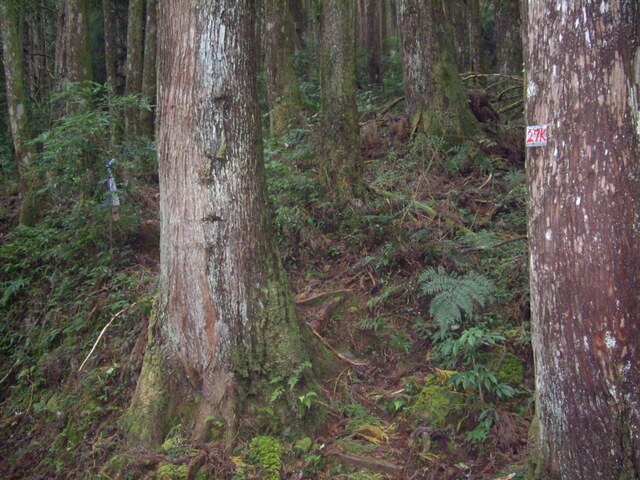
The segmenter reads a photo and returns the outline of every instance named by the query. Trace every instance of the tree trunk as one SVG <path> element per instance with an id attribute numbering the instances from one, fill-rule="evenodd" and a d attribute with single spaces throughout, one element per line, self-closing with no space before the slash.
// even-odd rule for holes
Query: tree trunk
<path id="1" fill-rule="evenodd" d="M 57 91 L 64 91 L 69 83 L 80 82 L 91 79 L 90 45 L 88 33 L 88 24 L 89 12 L 87 0 L 63 0 L 58 16 L 58 28 L 56 44 L 55 72 Z"/>
<path id="2" fill-rule="evenodd" d="M 523 67 L 522 48 L 521 21 L 520 0 L 497 0 L 495 7 L 495 37 L 497 68 L 501 74 L 508 75 L 521 76 Z"/>
<path id="3" fill-rule="evenodd" d="M 637 225 L 640 214 L 640 117 L 638 113 L 640 93 L 640 20 L 637 0 L 613 0 L 606 2 L 558 2 L 550 0 L 528 1 L 528 32 L 526 57 L 528 125 L 549 124 L 548 145 L 527 149 L 529 192 L 529 234 L 531 254 L 531 299 L 533 319 L 532 338 L 536 371 L 536 410 L 538 428 L 532 430 L 531 476 L 536 479 L 590 480 L 640 479 L 640 323 L 638 293 L 640 289 L 640 236 Z"/>
<path id="4" fill-rule="evenodd" d="M 125 70 L 126 81 L 125 86 L 125 95 L 142 94 L 142 85 L 144 50 L 144 25 L 145 21 L 144 8 L 144 0 L 129 0 L 127 32 L 127 54 Z M 139 129 L 138 121 L 139 113 L 138 109 L 134 108 L 128 108 L 125 112 L 125 127 L 128 132 L 133 133 L 137 133 Z"/>
<path id="5" fill-rule="evenodd" d="M 53 49 L 48 46 L 56 44 L 54 39 L 49 38 L 51 31 L 48 12 L 41 6 L 35 3 L 28 2 L 24 7 L 26 20 L 25 22 L 27 43 L 24 48 L 27 53 L 24 65 L 28 96 L 33 103 L 41 105 L 48 101 L 51 90 L 51 74 L 54 69 L 51 60 Z"/>
<path id="6" fill-rule="evenodd" d="M 293 64 L 293 25 L 289 15 L 289 0 L 266 0 L 265 4 L 266 69 L 267 84 L 270 112 L 270 124 L 272 136 L 283 136 L 290 128 L 300 126 L 302 122 L 302 102 L 298 83 Z"/>
<path id="7" fill-rule="evenodd" d="M 107 83 L 114 92 L 116 91 L 117 79 L 117 51 L 115 35 L 115 9 L 114 0 L 103 0 L 102 4 L 103 8 L 105 62 L 107 79 Z"/>
<path id="8" fill-rule="evenodd" d="M 453 43 L 453 32 L 444 21 L 445 17 L 441 0 L 400 0 L 398 11 L 398 27 L 403 58 L 403 68 L 406 90 L 406 101 L 408 113 L 412 119 L 413 129 L 420 129 L 432 134 L 442 135 L 455 138 L 465 138 L 473 135 L 478 130 L 478 124 L 469 107 L 456 65 Z"/>
<path id="9" fill-rule="evenodd" d="M 180 418 L 196 440 L 233 439 L 244 407 L 256 399 L 268 402 L 270 378 L 287 378 L 308 359 L 286 278 L 275 249 L 266 204 L 266 185 L 263 168 L 260 122 L 256 90 L 255 51 L 255 10 L 250 0 L 166 0 L 158 3 L 158 97 L 159 117 L 157 137 L 159 164 L 161 228 L 161 273 L 157 313 L 150 323 L 148 347 L 132 404 L 122 423 L 132 443 L 153 446 L 161 442 L 170 427 L 170 419 Z M 290 407 L 287 422 L 296 424 Z"/>
<path id="10" fill-rule="evenodd" d="M 322 138 L 322 182 L 338 201 L 345 201 L 362 195 L 362 181 L 359 169 L 359 136 L 356 101 L 355 36 L 355 27 L 354 4 L 340 0 L 322 0 L 321 50 Z"/>
<path id="11" fill-rule="evenodd" d="M 142 81 L 142 95 L 153 105 L 152 110 L 142 110 L 140 113 L 140 133 L 150 138 L 153 138 L 154 132 L 154 128 L 156 96 L 156 56 L 157 44 L 156 40 L 157 36 L 157 4 L 156 0 L 146 0 L 146 14 L 144 52 L 144 61 Z"/>
<path id="12" fill-rule="evenodd" d="M 467 0 L 467 21 L 469 53 L 469 60 L 470 72 L 479 73 L 483 72 L 483 48 L 481 23 L 480 2 L 479 0 Z"/>
<path id="13" fill-rule="evenodd" d="M 380 59 L 382 50 L 381 41 L 381 28 L 380 24 L 381 18 L 381 4 L 380 0 L 367 0 L 366 5 L 366 30 L 368 57 L 368 76 L 370 84 L 380 83 L 381 79 L 381 72 Z"/>
<path id="14" fill-rule="evenodd" d="M 455 0 L 446 4 L 447 12 L 446 16 L 449 20 L 453 28 L 454 36 L 454 46 L 456 62 L 459 71 L 464 72 L 470 71 L 470 50 L 468 30 L 468 10 L 465 0 Z"/>
<path id="15" fill-rule="evenodd" d="M 35 205 L 33 205 L 33 196 L 29 191 L 29 186 L 26 175 L 33 158 L 33 148 L 26 143 L 30 140 L 31 134 L 29 123 L 24 77 L 23 46 L 22 32 L 19 25 L 21 17 L 17 0 L 0 0 L 0 25 L 6 89 L 6 97 L 14 149 L 14 155 L 19 179 L 21 198 L 20 224 L 31 225 L 35 222 Z"/>

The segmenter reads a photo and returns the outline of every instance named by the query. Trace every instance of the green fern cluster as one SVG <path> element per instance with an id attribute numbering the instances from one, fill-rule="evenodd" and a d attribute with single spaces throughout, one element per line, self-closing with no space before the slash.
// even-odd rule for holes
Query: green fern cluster
<path id="1" fill-rule="evenodd" d="M 492 297 L 496 289 L 492 281 L 483 275 L 473 272 L 468 273 L 463 276 L 453 273 L 449 274 L 441 266 L 437 269 L 429 268 L 420 275 L 418 280 L 423 294 L 433 296 L 429 309 L 429 313 L 438 327 L 438 332 L 434 335 L 434 339 L 440 340 L 447 336 L 448 331 L 458 329 L 463 320 L 463 314 L 468 318 L 472 318 L 475 306 L 479 305 L 483 307 Z"/>

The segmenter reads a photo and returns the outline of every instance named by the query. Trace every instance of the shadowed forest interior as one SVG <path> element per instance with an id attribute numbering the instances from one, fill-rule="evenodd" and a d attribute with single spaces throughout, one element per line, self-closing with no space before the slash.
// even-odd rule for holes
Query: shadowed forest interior
<path id="1" fill-rule="evenodd" d="M 640 327 L 637 312 L 640 287 L 640 184 L 640 8 L 635 0 L 574 1 L 538 0 L 0 0 L 3 69 L 0 81 L 0 477 L 8 479 L 286 479 L 575 480 L 640 478 Z"/>

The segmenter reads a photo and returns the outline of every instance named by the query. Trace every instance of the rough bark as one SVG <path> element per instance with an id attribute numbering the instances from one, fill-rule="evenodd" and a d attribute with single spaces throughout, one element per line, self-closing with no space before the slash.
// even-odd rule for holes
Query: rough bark
<path id="1" fill-rule="evenodd" d="M 29 193 L 29 185 L 25 176 L 33 159 L 33 148 L 27 144 L 31 136 L 28 114 L 24 74 L 22 30 L 19 25 L 21 17 L 18 2 L 14 0 L 0 0 L 0 29 L 2 37 L 2 48 L 5 78 L 7 104 L 14 150 L 14 154 L 19 180 L 21 195 L 21 201 L 20 224 L 31 225 L 35 219 L 35 207 L 32 203 L 32 197 Z"/>
<path id="2" fill-rule="evenodd" d="M 293 25 L 289 15 L 290 9 L 288 0 L 265 0 L 266 75 L 267 79 L 267 89 L 270 111 L 270 126 L 272 135 L 280 136 L 284 134 L 291 128 L 300 126 L 302 122 L 302 102 L 298 83 L 293 64 L 293 54 L 294 50 L 293 39 Z"/>
<path id="3" fill-rule="evenodd" d="M 88 34 L 88 21 L 89 15 L 88 0 L 64 0 L 60 7 L 58 15 L 58 26 L 56 44 L 55 67 L 56 91 L 64 91 L 69 83 L 80 82 L 91 79 L 90 44 Z"/>
<path id="4" fill-rule="evenodd" d="M 321 83 L 322 105 L 322 182 L 338 201 L 344 201 L 361 196 L 362 181 L 359 169 L 359 132 L 356 101 L 355 36 L 355 25 L 354 4 L 340 0 L 322 0 L 321 35 Z"/>
<path id="5" fill-rule="evenodd" d="M 157 0 L 146 0 L 146 15 L 145 30 L 144 55 L 142 79 L 142 94 L 154 107 L 156 102 L 156 71 L 157 31 Z M 140 133 L 152 139 L 154 133 L 155 107 L 150 110 L 142 110 L 140 113 Z"/>
<path id="6" fill-rule="evenodd" d="M 268 379 L 278 376 L 287 377 L 308 358 L 283 270 L 273 243 L 267 207 L 255 73 L 255 11 L 251 0 L 166 0 L 158 4 L 158 139 L 161 227 L 161 275 L 156 317 L 149 326 L 149 342 L 133 402 L 122 423 L 132 443 L 153 446 L 161 442 L 169 427 L 169 420 L 178 416 L 197 440 L 227 439 L 230 443 L 240 420 L 241 409 L 252 400 L 268 398 Z M 296 424 L 289 408 L 287 422 Z"/>
<path id="7" fill-rule="evenodd" d="M 458 138 L 472 136 L 477 130 L 478 124 L 469 107 L 456 65 L 453 42 L 453 31 L 445 24 L 442 0 L 400 0 L 398 6 L 398 28 L 403 59 L 403 72 L 405 81 L 407 109 L 415 128 L 419 128 L 429 133 L 443 135 Z"/>
<path id="8" fill-rule="evenodd" d="M 548 146 L 528 148 L 527 157 L 529 187 L 529 233 L 531 256 L 532 341 L 536 371 L 536 410 L 538 428 L 532 431 L 531 477 L 537 479 L 640 479 L 640 325 L 638 293 L 640 289 L 640 238 L 638 220 L 640 213 L 640 117 L 638 112 L 640 89 L 640 20 L 637 0 L 556 2 L 551 0 L 528 1 L 528 26 L 526 59 L 527 85 L 527 123 L 549 125 Z"/>
<path id="9" fill-rule="evenodd" d="M 125 89 L 125 95 L 133 95 L 142 93 L 142 85 L 144 50 L 144 26 L 145 22 L 144 5 L 144 0 L 129 0 L 127 32 L 127 55 L 125 67 L 125 74 L 126 78 Z M 139 117 L 138 110 L 134 108 L 128 108 L 125 112 L 125 126 L 127 130 L 132 133 L 137 133 L 139 129 L 138 120 Z"/>
<path id="10" fill-rule="evenodd" d="M 495 35 L 496 57 L 497 65 L 499 72 L 505 75 L 522 75 L 523 64 L 522 51 L 520 0 L 496 0 L 495 9 Z"/>

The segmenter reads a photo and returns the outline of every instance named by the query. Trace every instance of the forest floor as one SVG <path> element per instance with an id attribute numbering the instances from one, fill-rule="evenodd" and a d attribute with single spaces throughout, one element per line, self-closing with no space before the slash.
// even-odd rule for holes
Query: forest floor
<path id="1" fill-rule="evenodd" d="M 299 415 L 311 415 L 322 402 L 328 415 L 314 437 L 290 438 L 269 423 L 269 405 L 264 405 L 265 419 L 251 436 L 240 438 L 231 457 L 214 445 L 191 445 L 178 424 L 165 444 L 156 452 L 126 451 L 118 421 L 131 398 L 144 353 L 147 320 L 152 305 L 158 266 L 157 184 L 151 180 L 141 181 L 122 198 L 135 208 L 135 216 L 125 206 L 118 221 L 107 212 L 50 221 L 32 230 L 15 230 L 17 198 L 9 185 L 0 197 L 0 312 L 5 316 L 0 334 L 0 478 L 100 478 L 369 479 L 522 479 L 528 426 L 532 413 L 532 363 L 529 343 L 524 163 L 521 147 L 522 125 L 486 123 L 483 134 L 460 145 L 412 131 L 407 118 L 393 111 L 372 110 L 361 125 L 362 171 L 368 187 L 367 198 L 349 205 L 334 205 L 320 192 L 314 167 L 317 138 L 312 128 L 293 132 L 288 140 L 266 143 L 266 164 L 275 225 L 284 264 L 290 276 L 300 322 L 329 351 L 339 368 L 319 381 L 321 390 L 302 397 Z M 443 314 L 433 300 L 444 291 L 450 309 Z M 265 459 L 256 439 L 267 443 L 276 459 Z"/>

